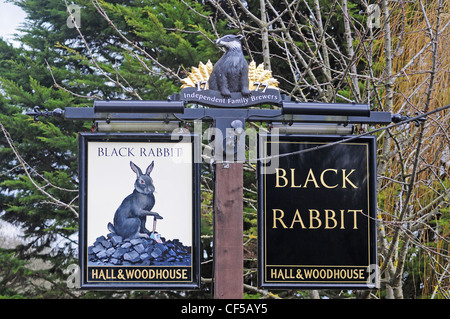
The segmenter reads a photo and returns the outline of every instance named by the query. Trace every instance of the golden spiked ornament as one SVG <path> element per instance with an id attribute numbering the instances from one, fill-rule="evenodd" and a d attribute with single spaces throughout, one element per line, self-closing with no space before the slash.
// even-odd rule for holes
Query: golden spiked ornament
<path id="1" fill-rule="evenodd" d="M 202 84 L 204 88 L 206 88 L 207 82 L 213 69 L 213 65 L 210 60 L 205 64 L 201 62 L 200 61 L 198 68 L 196 67 L 192 67 L 191 72 L 188 73 L 188 77 L 181 80 L 183 84 L 181 87 L 182 89 L 188 87 L 200 87 Z"/>
<path id="2" fill-rule="evenodd" d="M 270 88 L 277 89 L 279 82 L 272 77 L 272 72 L 264 69 L 264 65 L 262 64 L 256 66 L 256 64 L 253 60 L 249 65 L 249 69 L 248 73 L 249 77 L 249 90 L 258 90 L 261 88 Z M 181 80 L 182 84 L 181 88 L 194 87 L 208 89 L 207 84 L 211 73 L 213 69 L 213 65 L 210 60 L 205 64 L 200 61 L 198 68 L 193 66 L 191 72 L 188 73 L 188 77 Z"/>
<path id="3" fill-rule="evenodd" d="M 262 86 L 269 88 L 277 89 L 278 84 L 279 84 L 278 80 L 274 79 L 272 76 L 272 72 L 264 69 L 264 64 L 259 64 L 256 68 L 256 64 L 253 60 L 249 65 L 249 90 L 258 90 Z"/>

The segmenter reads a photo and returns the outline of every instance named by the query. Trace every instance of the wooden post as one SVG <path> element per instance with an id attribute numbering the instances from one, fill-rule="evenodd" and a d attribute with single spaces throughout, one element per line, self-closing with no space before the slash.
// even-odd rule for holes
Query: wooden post
<path id="1" fill-rule="evenodd" d="M 243 163 L 217 163 L 215 173 L 214 232 L 214 299 L 243 299 Z"/>

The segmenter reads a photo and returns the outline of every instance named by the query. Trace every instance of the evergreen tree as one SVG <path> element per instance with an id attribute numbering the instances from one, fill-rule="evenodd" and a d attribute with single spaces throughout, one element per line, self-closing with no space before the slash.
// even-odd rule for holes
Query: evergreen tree
<path id="1" fill-rule="evenodd" d="M 216 51 L 212 41 L 215 37 L 208 20 L 200 19 L 199 15 L 177 1 L 112 1 L 107 3 L 94 1 L 76 1 L 80 23 L 72 28 L 65 2 L 27 0 L 15 2 L 29 15 L 18 39 L 22 45 L 17 49 L 0 40 L 0 84 L 2 91 L 0 102 L 1 143 L 0 152 L 1 159 L 0 204 L 1 218 L 23 229 L 24 244 L 0 253 L 1 260 L 10 260 L 20 285 L 4 285 L 0 294 L 10 296 L 29 284 L 31 278 L 41 278 L 52 285 L 51 290 L 26 289 L 26 297 L 70 296 L 65 281 L 67 275 L 62 272 L 71 264 L 77 262 L 78 209 L 77 132 L 90 130 L 91 123 L 74 122 L 51 118 L 36 122 L 24 113 L 38 107 L 52 111 L 58 108 L 92 106 L 93 99 L 165 99 L 179 89 L 183 69 L 215 55 Z M 203 6 L 193 1 L 187 1 L 194 11 L 208 15 Z M 5 283 L 11 280 L 11 274 L 1 264 L 0 277 Z M 38 260 L 46 263 L 46 267 L 33 272 L 30 263 Z"/>

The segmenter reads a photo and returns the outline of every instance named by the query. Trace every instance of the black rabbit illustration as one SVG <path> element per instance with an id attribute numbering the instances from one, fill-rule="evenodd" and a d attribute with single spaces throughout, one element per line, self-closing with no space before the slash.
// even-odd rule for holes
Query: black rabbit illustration
<path id="1" fill-rule="evenodd" d="M 148 238 L 152 233 L 144 227 L 145 225 L 147 216 L 154 216 L 154 229 L 156 220 L 164 218 L 157 213 L 151 211 L 155 204 L 155 199 L 154 194 L 155 188 L 150 174 L 155 166 L 153 161 L 147 168 L 145 174 L 143 174 L 140 168 L 130 161 L 131 169 L 135 172 L 137 177 L 134 186 L 134 191 L 124 199 L 116 211 L 114 217 L 114 225 L 108 222 L 108 230 L 124 238 L 137 238 L 141 237 Z"/>

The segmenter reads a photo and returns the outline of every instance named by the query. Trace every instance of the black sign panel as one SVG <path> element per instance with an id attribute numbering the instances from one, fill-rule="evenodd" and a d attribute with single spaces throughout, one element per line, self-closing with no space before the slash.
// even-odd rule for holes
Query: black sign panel
<path id="1" fill-rule="evenodd" d="M 345 137 L 327 136 L 269 135 L 260 135 L 259 142 L 259 233 L 259 287 L 284 289 L 297 288 L 372 288 L 377 285 L 376 248 L 376 195 L 375 136 L 363 137 L 346 142 Z"/>
<path id="2" fill-rule="evenodd" d="M 177 136 L 166 134 L 135 134 L 79 133 L 80 167 L 80 241 L 79 258 L 81 273 L 81 289 L 197 289 L 200 284 L 200 160 L 200 143 L 199 136 L 194 134 L 181 134 Z"/>

